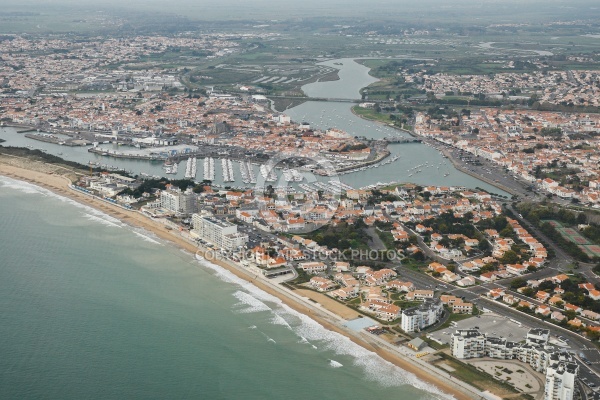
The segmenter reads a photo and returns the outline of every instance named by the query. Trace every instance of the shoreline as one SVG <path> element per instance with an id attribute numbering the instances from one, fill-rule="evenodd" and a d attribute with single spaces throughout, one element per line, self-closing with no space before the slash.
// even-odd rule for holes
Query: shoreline
<path id="1" fill-rule="evenodd" d="M 300 296 L 280 286 L 263 279 L 257 279 L 252 272 L 227 260 L 216 259 L 208 261 L 225 269 L 262 290 L 279 299 L 282 303 L 296 311 L 309 317 L 327 329 L 340 334 L 346 337 L 356 344 L 375 353 L 385 360 L 408 372 L 412 373 L 419 379 L 434 386 L 442 392 L 452 396 L 457 399 L 468 399 L 482 396 L 476 388 L 467 389 L 468 385 L 460 384 L 454 379 L 443 378 L 443 371 L 437 371 L 435 367 L 431 366 L 431 371 L 426 370 L 424 365 L 417 365 L 417 361 L 406 358 L 398 352 L 386 348 L 374 338 L 368 337 L 366 333 L 352 331 L 340 324 L 342 318 L 324 309 L 302 300 Z M 29 160 L 24 162 L 20 159 L 22 165 L 17 166 L 7 163 L 0 159 L 0 175 L 34 184 L 61 196 L 65 197 L 96 209 L 118 219 L 127 225 L 144 229 L 154 234 L 159 238 L 193 254 L 204 254 L 198 247 L 181 236 L 177 230 L 169 229 L 162 223 L 152 219 L 136 211 L 131 211 L 90 196 L 71 188 L 71 180 L 66 176 L 54 171 L 40 171 L 28 168 L 37 163 L 52 169 L 44 164 Z"/>

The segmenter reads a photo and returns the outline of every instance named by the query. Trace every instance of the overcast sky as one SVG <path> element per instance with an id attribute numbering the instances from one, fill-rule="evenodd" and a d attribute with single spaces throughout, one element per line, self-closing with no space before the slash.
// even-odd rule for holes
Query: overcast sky
<path id="1" fill-rule="evenodd" d="M 596 0 L 0 0 L 0 15 L 14 10 L 40 12 L 52 8 L 88 8 L 97 9 L 104 8 L 132 10 L 140 12 L 151 12 L 174 13 L 194 19 L 281 19 L 314 17 L 403 18 L 414 16 L 442 21 L 446 18 L 465 17 L 466 21 L 488 20 L 496 18 L 501 22 L 522 21 L 525 16 L 532 15 L 543 20 L 597 18 L 600 11 L 600 1 Z"/>

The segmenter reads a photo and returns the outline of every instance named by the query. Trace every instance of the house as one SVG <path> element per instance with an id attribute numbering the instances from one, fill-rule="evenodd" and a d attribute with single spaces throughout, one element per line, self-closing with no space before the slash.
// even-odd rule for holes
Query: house
<path id="1" fill-rule="evenodd" d="M 334 289 L 337 285 L 332 281 L 328 279 L 321 277 L 312 277 L 309 282 L 310 286 L 316 289 L 320 292 L 325 292 Z"/>
<path id="2" fill-rule="evenodd" d="M 473 304 L 468 302 L 464 302 L 462 298 L 450 295 L 442 295 L 440 298 L 441 301 L 451 309 L 453 313 L 457 313 L 470 314 L 473 312 Z"/>
<path id="3" fill-rule="evenodd" d="M 588 295 L 591 299 L 596 300 L 600 300 L 600 291 L 593 289 L 594 290 L 589 290 Z"/>
<path id="4" fill-rule="evenodd" d="M 267 268 L 279 268 L 287 265 L 287 263 L 286 259 L 282 257 L 278 257 L 274 258 L 269 257 L 266 264 Z"/>
<path id="5" fill-rule="evenodd" d="M 564 309 L 567 311 L 573 311 L 579 314 L 580 313 L 584 310 L 581 309 L 581 307 L 568 303 L 567 302 L 564 306 Z"/>
<path id="6" fill-rule="evenodd" d="M 549 306 L 545 305 L 541 305 L 537 307 L 535 311 L 536 314 L 540 314 L 544 317 L 548 316 L 551 314 L 551 310 Z"/>
<path id="7" fill-rule="evenodd" d="M 506 268 L 507 272 L 508 272 L 514 275 L 520 275 L 526 272 L 528 268 L 521 264 L 513 264 L 511 265 L 507 265 Z"/>
<path id="8" fill-rule="evenodd" d="M 428 269 L 431 271 L 436 271 L 440 268 L 446 269 L 441 263 L 435 262 L 433 262 L 428 265 Z"/>
<path id="9" fill-rule="evenodd" d="M 505 294 L 502 299 L 503 301 L 504 302 L 510 305 L 512 305 L 518 302 L 519 300 L 519 299 L 510 294 Z"/>
<path id="10" fill-rule="evenodd" d="M 564 303 L 564 302 L 561 297 L 557 296 L 551 296 L 553 297 L 549 298 L 548 303 L 549 304 L 553 306 L 556 306 L 561 304 Z"/>
<path id="11" fill-rule="evenodd" d="M 479 271 L 481 267 L 479 264 L 472 261 L 471 261 L 463 263 L 459 267 L 460 271 L 468 273 L 471 273 Z"/>
<path id="12" fill-rule="evenodd" d="M 419 351 L 428 345 L 427 344 L 427 343 L 420 338 L 416 337 L 418 338 L 416 338 L 412 340 L 407 343 L 407 346 L 415 351 Z"/>
<path id="13" fill-rule="evenodd" d="M 352 298 L 357 297 L 359 292 L 357 286 L 347 286 L 349 287 L 344 287 L 333 291 L 329 293 L 331 296 L 339 299 L 344 300 Z"/>
<path id="14" fill-rule="evenodd" d="M 400 317 L 401 309 L 400 307 L 390 304 L 384 301 L 378 300 L 369 300 L 361 305 L 361 308 L 367 311 L 373 312 L 381 319 L 389 321 L 396 319 Z"/>
<path id="15" fill-rule="evenodd" d="M 492 271 L 491 271 L 480 275 L 479 278 L 482 282 L 491 282 L 496 280 L 497 278 L 496 274 Z"/>
<path id="16" fill-rule="evenodd" d="M 443 281 L 451 283 L 454 282 L 460 278 L 460 276 L 448 270 L 446 270 L 442 273 L 441 278 Z"/>
<path id="17" fill-rule="evenodd" d="M 590 310 L 583 310 L 581 314 L 582 316 L 591 320 L 597 321 L 600 320 L 600 314 Z"/>
<path id="18" fill-rule="evenodd" d="M 377 286 L 381 285 L 391 278 L 396 276 L 397 274 L 396 272 L 390 269 L 385 268 L 377 271 L 370 271 L 365 274 L 365 281 L 368 285 Z"/>
<path id="19" fill-rule="evenodd" d="M 470 276 L 463 278 L 455 282 L 457 286 L 464 287 L 475 285 L 476 281 L 474 277 Z"/>
<path id="20" fill-rule="evenodd" d="M 499 237 L 499 236 L 498 232 L 494 229 L 488 229 L 484 230 L 484 233 L 489 236 L 489 237 L 494 239 Z"/>
<path id="21" fill-rule="evenodd" d="M 554 311 L 553 313 L 552 311 L 551 318 L 553 320 L 557 320 L 555 321 L 561 322 L 566 318 L 562 313 L 558 311 Z"/>
<path id="22" fill-rule="evenodd" d="M 301 262 L 303 263 L 299 263 L 299 268 L 303 270 L 305 272 L 310 274 L 314 274 L 325 271 L 328 267 L 322 262 Z"/>
<path id="23" fill-rule="evenodd" d="M 415 228 L 415 231 L 419 233 L 423 233 L 427 231 L 427 229 L 424 225 L 420 224 L 417 224 Z"/>
<path id="24" fill-rule="evenodd" d="M 573 319 L 569 321 L 568 322 L 569 325 L 575 328 L 581 328 L 586 326 L 580 319 L 576 318 Z"/>
<path id="25" fill-rule="evenodd" d="M 386 289 L 391 290 L 389 289 L 393 289 L 399 292 L 410 292 L 415 290 L 414 284 L 411 282 L 404 282 L 396 280 L 391 280 L 393 281 L 389 281 L 386 285 Z"/>
<path id="26" fill-rule="evenodd" d="M 495 289 L 491 289 L 488 293 L 487 296 L 493 299 L 497 299 L 505 295 L 505 293 L 503 289 L 499 288 L 493 288 Z"/>
<path id="27" fill-rule="evenodd" d="M 538 301 L 545 302 L 550 298 L 550 294 L 544 291 L 538 291 L 535 295 L 535 297 Z"/>
<path id="28" fill-rule="evenodd" d="M 526 307 L 530 309 L 536 308 L 535 307 L 535 305 L 527 301 L 523 300 L 522 300 L 518 303 L 518 307 Z"/>
<path id="29" fill-rule="evenodd" d="M 357 289 L 360 285 L 359 281 L 353 276 L 350 274 L 337 273 L 334 277 L 336 281 L 340 282 L 343 286 L 350 287 L 357 287 Z"/>
<path id="30" fill-rule="evenodd" d="M 406 299 L 409 300 L 417 300 L 415 299 L 424 300 L 429 298 L 433 298 L 434 294 L 434 290 L 415 290 L 408 293 L 407 292 Z"/>
<path id="31" fill-rule="evenodd" d="M 556 284 L 560 284 L 565 281 L 569 279 L 570 278 L 566 275 L 564 274 L 560 274 L 550 278 L 551 281 Z"/>
<path id="32" fill-rule="evenodd" d="M 350 264 L 347 262 L 338 261 L 334 263 L 333 268 L 336 272 L 344 272 L 349 271 L 350 267 Z"/>

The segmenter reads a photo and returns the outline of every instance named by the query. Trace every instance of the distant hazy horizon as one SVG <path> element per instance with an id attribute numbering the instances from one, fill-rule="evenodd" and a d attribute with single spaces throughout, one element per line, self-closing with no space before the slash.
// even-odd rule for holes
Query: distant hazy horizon
<path id="1" fill-rule="evenodd" d="M 418 18 L 431 22 L 459 22 L 463 19 L 469 23 L 489 23 L 495 21 L 502 23 L 518 22 L 522 23 L 535 17 L 531 22 L 546 22 L 554 20 L 592 19 L 600 16 L 600 7 L 596 1 L 588 0 L 570 1 L 564 0 L 423 0 L 416 2 L 409 0 L 375 0 L 367 2 L 359 0 L 277 0 L 176 0 L 167 2 L 160 0 L 133 0 L 125 2 L 114 0 L 88 1 L 72 0 L 0 0 L 0 16 L 16 12 L 26 12 L 43 13 L 53 10 L 75 10 L 79 9 L 96 10 L 126 11 L 138 13 L 163 13 L 167 15 L 177 15 L 193 20 L 284 20 L 296 18 L 358 18 L 362 19 L 403 20 Z"/>

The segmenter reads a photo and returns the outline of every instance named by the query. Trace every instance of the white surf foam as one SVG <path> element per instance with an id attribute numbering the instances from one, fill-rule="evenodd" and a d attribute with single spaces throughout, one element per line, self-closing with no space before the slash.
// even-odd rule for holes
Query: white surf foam
<path id="1" fill-rule="evenodd" d="M 264 311 L 271 311 L 271 308 L 264 303 L 254 297 L 248 293 L 241 291 L 237 291 L 232 295 L 240 301 L 234 306 L 238 309 L 235 311 L 242 313 L 252 313 Z"/>
<path id="2" fill-rule="evenodd" d="M 113 227 L 119 228 L 123 227 L 119 224 L 97 216 L 85 213 L 84 215 L 86 219 L 100 223 L 103 225 Z"/>
<path id="3" fill-rule="evenodd" d="M 291 330 L 293 330 L 293 329 L 289 323 L 285 320 L 284 316 L 279 313 L 278 310 L 273 310 L 273 316 L 270 321 L 272 324 L 284 326 Z"/>
<path id="4" fill-rule="evenodd" d="M 8 177 L 0 176 L 0 181 L 1 187 L 5 187 L 18 190 L 24 193 L 42 195 L 51 197 L 74 206 L 85 211 L 84 217 L 99 222 L 109 222 L 113 224 L 113 226 L 117 226 L 121 227 L 126 225 L 119 220 L 105 213 L 87 205 L 78 202 L 62 195 L 57 194 L 45 188 L 26 182 L 14 179 Z"/>
<path id="5" fill-rule="evenodd" d="M 27 182 L 17 180 L 4 176 L 0 176 L 0 187 L 12 189 L 17 190 L 23 193 L 30 194 L 38 194 L 47 195 L 47 190 L 35 185 L 31 184 Z"/>
<path id="6" fill-rule="evenodd" d="M 134 228 L 124 223 L 120 220 L 90 206 L 83 204 L 64 196 L 55 193 L 42 187 L 26 182 L 2 176 L 0 176 L 0 187 L 6 187 L 18 190 L 24 193 L 31 194 L 36 194 L 51 197 L 68 204 L 76 207 L 84 211 L 83 217 L 91 221 L 97 222 L 106 226 L 117 227 L 130 227 L 133 233 L 145 241 L 155 244 L 162 245 L 158 238 L 150 232 L 140 228 Z"/>
<path id="7" fill-rule="evenodd" d="M 272 318 L 271 323 L 281 323 L 282 315 L 286 316 L 285 323 L 300 337 L 310 342 L 317 341 L 323 344 L 319 347 L 335 352 L 337 354 L 352 357 L 354 364 L 362 369 L 367 379 L 389 387 L 396 386 L 411 385 L 426 392 L 436 398 L 453 399 L 453 397 L 442 392 L 434 386 L 419 379 L 413 374 L 396 366 L 380 357 L 375 353 L 356 344 L 345 336 L 327 329 L 309 317 L 296 311 L 284 304 L 281 300 L 258 288 L 250 283 L 236 276 L 229 271 L 202 259 L 199 263 L 214 271 L 221 280 L 235 284 L 245 289 L 249 293 L 238 291 L 233 295 L 237 298 L 254 299 L 249 301 L 258 301 L 264 307 L 261 311 L 267 308 L 280 318 Z M 264 302 L 277 304 L 274 308 L 268 307 Z M 248 296 L 239 295 L 239 293 L 244 293 Z M 318 349 L 313 343 L 313 348 Z M 293 323 L 287 323 L 293 319 Z"/>
<path id="8" fill-rule="evenodd" d="M 136 235 L 144 240 L 144 241 L 149 242 L 154 244 L 163 245 L 160 242 L 152 238 L 148 235 L 142 233 L 134 229 L 133 231 Z"/>

